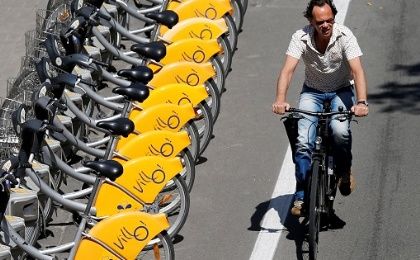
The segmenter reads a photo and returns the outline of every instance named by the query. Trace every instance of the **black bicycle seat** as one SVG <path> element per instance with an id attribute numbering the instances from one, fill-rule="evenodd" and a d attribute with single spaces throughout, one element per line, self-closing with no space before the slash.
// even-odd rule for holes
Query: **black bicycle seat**
<path id="1" fill-rule="evenodd" d="M 134 131 L 135 127 L 134 123 L 129 119 L 127 118 L 117 118 L 117 119 L 110 121 L 101 121 L 96 124 L 99 127 L 109 131 L 111 134 L 116 135 L 120 135 L 125 137 L 129 137 L 127 136 Z"/>
<path id="2" fill-rule="evenodd" d="M 147 86 L 141 83 L 134 83 L 127 87 L 117 87 L 112 90 L 113 93 L 118 94 L 124 96 L 129 100 L 132 101 L 143 102 L 149 95 L 149 90 Z"/>
<path id="3" fill-rule="evenodd" d="M 103 176 L 108 178 L 113 181 L 122 175 L 123 171 L 123 168 L 121 164 L 115 161 L 111 160 L 104 160 L 102 161 L 87 161 L 83 163 L 84 166 L 93 169 L 97 175 Z"/>
<path id="4" fill-rule="evenodd" d="M 155 21 L 160 24 L 167 26 L 168 28 L 172 28 L 174 26 L 178 23 L 179 19 L 178 15 L 173 11 L 171 10 L 166 10 L 161 12 L 157 12 L 149 13 L 145 14 L 146 17 L 151 19 Z"/>
<path id="5" fill-rule="evenodd" d="M 137 66 L 137 67 L 130 69 L 122 69 L 117 72 L 117 75 L 123 77 L 127 78 L 129 81 L 140 82 L 144 84 L 147 84 L 153 77 L 153 72 L 150 68 L 143 66 Z"/>
<path id="6" fill-rule="evenodd" d="M 156 61 L 159 61 L 166 56 L 166 47 L 163 42 L 159 41 L 154 42 L 146 43 L 141 43 L 135 44 L 131 46 L 131 50 L 135 52 L 141 56 L 152 59 Z"/>

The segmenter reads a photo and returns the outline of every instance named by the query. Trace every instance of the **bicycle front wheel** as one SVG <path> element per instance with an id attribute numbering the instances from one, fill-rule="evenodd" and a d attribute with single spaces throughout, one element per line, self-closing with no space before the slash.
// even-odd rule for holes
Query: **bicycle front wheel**
<path id="1" fill-rule="evenodd" d="M 320 175 L 319 177 L 320 171 L 320 163 L 318 159 L 313 161 L 310 186 L 309 209 L 308 208 L 309 218 L 309 256 L 310 260 L 315 260 L 317 257 L 320 224 L 321 213 L 320 208 L 320 201 L 321 197 L 320 192 Z"/>

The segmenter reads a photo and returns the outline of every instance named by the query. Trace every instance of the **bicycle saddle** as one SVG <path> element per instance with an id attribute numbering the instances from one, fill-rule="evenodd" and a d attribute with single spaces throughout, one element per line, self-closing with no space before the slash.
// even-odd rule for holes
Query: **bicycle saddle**
<path id="1" fill-rule="evenodd" d="M 145 16 L 155 21 L 160 24 L 164 25 L 171 29 L 174 26 L 178 23 L 179 19 L 178 15 L 173 11 L 171 10 L 167 10 L 160 12 L 146 13 Z"/>
<path id="2" fill-rule="evenodd" d="M 110 121 L 100 121 L 95 125 L 108 131 L 112 133 L 110 134 L 116 135 L 120 135 L 125 137 L 129 137 L 127 136 L 134 131 L 135 127 L 134 123 L 129 119 L 127 118 L 117 118 L 117 119 Z"/>
<path id="3" fill-rule="evenodd" d="M 159 62 L 160 60 L 166 56 L 166 47 L 163 42 L 159 41 L 154 42 L 146 43 L 141 43 L 135 44 L 131 46 L 131 50 L 135 52 L 141 56 L 152 59 Z"/>
<path id="4" fill-rule="evenodd" d="M 113 181 L 122 175 L 123 171 L 123 168 L 121 164 L 115 161 L 111 160 L 104 160 L 102 161 L 87 161 L 83 163 L 84 166 L 90 168 L 95 171 L 95 173 L 99 176 L 103 176 L 108 178 Z"/>
<path id="5" fill-rule="evenodd" d="M 130 69 L 122 69 L 117 72 L 117 75 L 123 77 L 127 78 L 129 81 L 140 82 L 144 84 L 147 84 L 153 77 L 153 72 L 150 68 L 143 66 L 137 66 L 137 67 Z"/>
<path id="6" fill-rule="evenodd" d="M 143 102 L 149 95 L 149 90 L 147 86 L 141 83 L 134 83 L 127 87 L 117 87 L 112 90 L 113 93 L 118 94 L 124 96 L 129 100 L 132 101 Z"/>

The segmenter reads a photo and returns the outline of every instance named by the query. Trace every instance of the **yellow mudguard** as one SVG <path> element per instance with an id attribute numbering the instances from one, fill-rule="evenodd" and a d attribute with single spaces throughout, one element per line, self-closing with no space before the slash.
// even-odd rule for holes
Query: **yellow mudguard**
<path id="1" fill-rule="evenodd" d="M 160 64 L 165 65 L 170 64 L 176 62 L 185 61 L 198 63 L 209 62 L 212 57 L 217 54 L 224 52 L 221 48 L 216 39 L 204 40 L 196 38 L 190 38 L 177 41 L 167 45 L 167 53 L 165 57 L 161 61 L 160 59 Z M 155 72 L 159 71 L 162 67 L 151 63 L 147 66 Z"/>
<path id="2" fill-rule="evenodd" d="M 157 156 L 145 156 L 122 163 L 124 170 L 124 174 L 117 179 L 116 182 L 127 189 L 132 194 L 144 202 L 149 204 L 155 201 L 157 196 L 171 179 L 172 179 L 183 170 L 181 159 L 177 157 L 173 158 L 165 158 Z"/>
<path id="3" fill-rule="evenodd" d="M 171 29 L 164 33 L 160 33 L 163 39 L 170 42 L 175 42 L 179 40 L 191 38 L 207 39 L 218 39 L 222 35 L 228 31 L 226 23 L 223 19 L 212 20 L 207 18 L 198 17 L 196 18 L 191 18 L 181 21 Z"/>
<path id="4" fill-rule="evenodd" d="M 185 131 L 173 132 L 166 130 L 160 130 L 158 131 L 151 131 L 137 135 L 131 134 L 126 138 L 130 140 L 124 140 L 124 145 L 120 145 L 120 142 L 117 142 L 116 153 L 127 158 L 132 159 L 138 158 L 144 156 L 159 156 L 163 157 L 170 158 L 177 156 L 182 150 L 189 146 L 191 142 L 187 132 Z"/>
<path id="5" fill-rule="evenodd" d="M 179 22 L 189 18 L 198 17 L 204 17 L 213 20 L 221 18 L 227 13 L 232 13 L 232 9 L 233 10 L 229 1 L 221 0 L 189 0 L 181 3 L 174 1 L 170 2 L 166 10 L 171 10 L 178 14 Z M 166 27 L 160 29 L 162 33 L 163 33 L 170 29 Z"/>
<path id="6" fill-rule="evenodd" d="M 143 110 L 144 111 L 134 110 L 130 113 L 129 118 L 135 123 L 135 127 L 138 132 L 143 133 L 149 131 L 156 130 L 160 130 L 179 131 L 187 122 L 195 117 L 195 113 L 193 108 L 191 104 L 185 104 L 181 105 L 173 104 L 165 103 L 167 104 L 158 104 Z"/>
<path id="7" fill-rule="evenodd" d="M 200 63 L 206 62 L 210 60 L 210 58 L 221 51 L 221 49 L 216 39 L 203 40 L 201 39 L 194 38 L 190 39 L 186 39 L 175 42 L 167 46 L 167 54 L 160 62 L 163 64 L 167 64 L 179 61 L 187 61 L 191 62 Z"/>
<path id="8" fill-rule="evenodd" d="M 208 97 L 208 93 L 204 85 L 200 85 L 192 87 L 186 84 L 180 84 L 176 83 L 163 86 L 151 91 L 149 96 L 144 102 L 140 104 L 143 108 L 147 108 L 158 104 L 165 103 L 171 103 L 181 105 L 181 104 L 190 103 L 195 107 L 204 100 Z"/>
<path id="9" fill-rule="evenodd" d="M 174 132 L 178 132 L 185 124 L 196 116 L 195 111 L 192 105 L 188 103 L 181 105 L 164 103 L 155 105 L 141 111 L 136 108 L 131 111 L 129 115 L 129 119 L 133 121 L 135 125 L 135 129 L 141 134 L 149 131 L 158 130 L 166 130 Z M 119 140 L 119 145 L 123 145 L 129 139 L 125 138 Z"/>
<path id="10" fill-rule="evenodd" d="M 96 217 L 105 217 L 113 215 L 123 211 L 139 211 L 143 209 L 142 203 L 131 194 L 125 192 L 119 188 L 109 181 L 104 181 L 101 185 L 98 191 L 94 206 L 95 206 L 96 210 Z M 125 171 L 123 175 L 126 175 Z"/>
<path id="11" fill-rule="evenodd" d="M 163 67 L 159 72 L 155 74 L 153 78 L 149 83 L 149 85 L 155 88 L 169 84 L 176 83 L 183 83 L 187 84 L 191 86 L 196 86 L 205 83 L 209 79 L 214 77 L 216 73 L 211 63 L 207 62 L 198 64 L 198 63 L 183 61 L 185 62 L 177 62 L 169 64 Z"/>
<path id="12" fill-rule="evenodd" d="M 143 248 L 155 237 L 162 231 L 169 227 L 169 222 L 164 214 L 150 214 L 142 212 L 137 212 L 123 212 L 103 220 L 95 225 L 89 232 L 88 236 L 82 239 L 77 250 L 75 259 L 79 260 L 92 259 L 119 259 L 115 256 L 123 257 L 123 259 L 135 259 Z M 109 247 L 108 251 L 100 242 Z M 112 249 L 113 253 L 110 252 Z"/>

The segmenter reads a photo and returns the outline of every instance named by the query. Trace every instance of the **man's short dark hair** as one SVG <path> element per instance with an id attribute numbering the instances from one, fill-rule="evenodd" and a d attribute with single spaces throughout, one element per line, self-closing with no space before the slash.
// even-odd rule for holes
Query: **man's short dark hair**
<path id="1" fill-rule="evenodd" d="M 320 7 L 325 5 L 326 4 L 330 6 L 334 15 L 334 17 L 337 13 L 338 12 L 334 4 L 333 5 L 333 0 L 311 0 L 308 4 L 306 11 L 304 13 L 304 17 L 306 17 L 308 19 L 312 19 L 313 17 L 312 13 L 314 6 L 316 6 Z"/>

